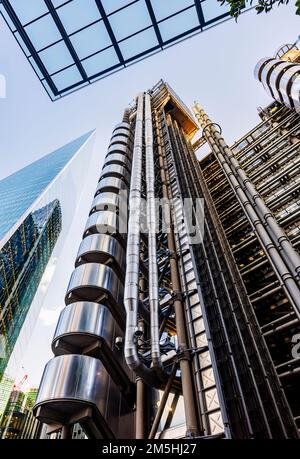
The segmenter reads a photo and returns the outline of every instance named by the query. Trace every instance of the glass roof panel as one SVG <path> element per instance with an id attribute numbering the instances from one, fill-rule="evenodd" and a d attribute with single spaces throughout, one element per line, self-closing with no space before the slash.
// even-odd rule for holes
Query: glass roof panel
<path id="1" fill-rule="evenodd" d="M 80 73 L 75 65 L 72 66 L 54 75 L 53 76 L 52 78 L 58 90 L 60 90 L 73 85 L 77 83 L 82 80 Z"/>
<path id="2" fill-rule="evenodd" d="M 72 1 L 64 5 L 57 9 L 57 12 L 68 34 L 70 34 L 96 21 L 101 19 L 100 13 L 96 5 L 95 0 L 72 0 Z"/>
<path id="3" fill-rule="evenodd" d="M 159 21 L 175 13 L 176 13 L 189 6 L 194 5 L 194 1 L 192 0 L 174 0 L 170 1 L 152 0 L 152 5 L 155 15 L 157 21 Z"/>
<path id="4" fill-rule="evenodd" d="M 153 26 L 151 28 L 137 34 L 123 41 L 119 44 L 121 52 L 122 52 L 124 59 L 129 59 L 136 56 L 141 53 L 146 49 L 144 48 L 150 49 L 158 45 L 158 41 Z"/>
<path id="5" fill-rule="evenodd" d="M 197 13 L 195 7 L 193 7 L 174 16 L 169 19 L 164 20 L 163 22 L 159 23 L 159 27 L 163 40 L 166 41 L 171 39 L 183 33 L 192 28 L 199 26 L 199 22 Z"/>
<path id="6" fill-rule="evenodd" d="M 102 0 L 102 3 L 105 10 L 106 14 L 109 14 L 117 10 L 126 6 L 131 3 L 133 3 L 134 0 Z"/>
<path id="7" fill-rule="evenodd" d="M 111 47 L 81 62 L 88 76 L 91 77 L 112 67 L 118 64 L 119 60 L 115 51 L 113 47 Z"/>
<path id="8" fill-rule="evenodd" d="M 26 32 L 33 45 L 36 49 L 38 51 L 45 47 L 50 45 L 62 38 L 60 33 L 55 23 L 49 13 L 47 15 L 25 27 Z"/>
<path id="9" fill-rule="evenodd" d="M 44 1 L 45 0 L 10 0 L 10 3 L 22 24 L 23 25 L 48 12 L 48 9 Z"/>
<path id="10" fill-rule="evenodd" d="M 132 62 L 137 57 L 146 57 L 158 49 L 171 44 L 198 31 L 216 25 L 221 22 L 222 15 L 228 12 L 228 7 L 220 4 L 217 0 L 197 0 L 198 4 L 202 6 L 205 23 L 200 25 L 197 13 L 196 0 L 88 0 L 51 0 L 57 14 L 52 17 L 47 8 L 45 0 L 0 0 L 0 14 L 5 18 L 19 43 L 25 50 L 26 56 L 34 67 L 40 66 L 38 60 L 34 66 L 35 52 L 41 58 L 46 70 L 40 67 L 38 75 L 53 101 L 71 91 L 62 85 L 72 82 L 78 90 L 83 85 L 89 84 L 92 76 L 93 81 L 107 75 L 117 68 L 124 68 L 128 62 Z M 163 41 L 159 43 L 154 30 L 157 23 Z M 244 12 L 256 4 L 258 0 L 251 2 L 247 0 Z M 62 71 L 62 75 L 56 77 L 58 91 L 55 87 L 53 74 Z M 68 49 L 71 41 L 76 53 L 72 57 Z M 82 77 L 81 66 L 86 69 L 87 77 Z M 155 18 L 148 11 L 149 3 L 152 7 Z M 78 74 L 76 70 L 80 71 L 81 77 L 77 82 Z M 14 7 L 15 14 L 11 13 L 10 7 Z M 73 70 L 66 71 L 66 67 L 72 67 Z"/>
<path id="11" fill-rule="evenodd" d="M 139 0 L 139 1 L 127 7 L 120 11 L 109 16 L 109 20 L 117 40 L 121 40 L 143 29 L 152 25 L 152 22 L 147 8 L 144 0 Z M 145 45 L 144 49 L 148 48 Z"/>
<path id="12" fill-rule="evenodd" d="M 74 64 L 73 59 L 64 42 L 60 42 L 52 46 L 39 53 L 39 55 L 49 74 L 56 72 L 70 65 Z"/>
<path id="13" fill-rule="evenodd" d="M 229 9 L 229 6 L 225 4 L 221 5 L 217 0 L 203 0 L 201 3 L 205 21 L 209 21 L 226 13 L 228 13 Z"/>
<path id="14" fill-rule="evenodd" d="M 103 21 L 101 21 L 75 34 L 70 37 L 72 43 L 79 58 L 82 59 L 103 49 L 111 45 L 112 44 L 108 33 Z"/>

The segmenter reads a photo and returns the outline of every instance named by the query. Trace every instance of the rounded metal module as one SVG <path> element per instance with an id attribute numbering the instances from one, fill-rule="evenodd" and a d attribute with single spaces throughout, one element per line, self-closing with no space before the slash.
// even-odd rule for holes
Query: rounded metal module
<path id="1" fill-rule="evenodd" d="M 117 211 L 119 207 L 119 195 L 117 191 L 117 193 L 111 192 L 105 192 L 100 194 L 95 197 L 92 203 L 91 209 L 91 213 L 98 211 L 106 210 Z M 124 198 L 123 195 L 122 198 Z"/>
<path id="2" fill-rule="evenodd" d="M 74 419 L 79 421 L 88 435 L 91 430 L 97 438 L 104 436 L 107 438 L 112 438 L 113 434 L 110 427 L 106 424 L 106 406 L 110 385 L 114 385 L 101 361 L 92 357 L 84 355 L 75 355 L 71 354 L 56 357 L 48 362 L 45 368 L 42 380 L 33 411 L 34 415 L 42 422 L 48 424 L 59 424 L 66 425 L 75 421 Z"/>
<path id="3" fill-rule="evenodd" d="M 110 177 L 123 178 L 126 182 L 128 185 L 130 181 L 130 175 L 126 167 L 115 164 L 110 164 L 112 165 L 106 165 L 103 167 L 99 181 L 103 179 L 103 178 Z"/>
<path id="4" fill-rule="evenodd" d="M 116 144 L 115 143 L 111 145 L 110 145 L 107 151 L 106 159 L 107 158 L 113 154 L 118 153 L 129 156 L 128 155 L 128 146 L 124 146 L 126 145 L 120 143 Z"/>
<path id="5" fill-rule="evenodd" d="M 118 152 L 110 154 L 107 158 L 106 157 L 105 164 L 106 166 L 112 164 L 117 164 L 121 166 L 125 166 L 129 172 L 131 168 L 131 164 L 128 158 L 125 154 Z"/>
<path id="6" fill-rule="evenodd" d="M 130 140 L 132 143 L 132 136 L 130 131 L 129 130 L 122 127 L 121 127 L 114 129 L 112 136 L 111 135 L 111 140 L 116 137 L 121 136 L 125 138 Z"/>
<path id="7" fill-rule="evenodd" d="M 121 135 L 117 133 L 117 134 L 112 137 L 110 141 L 109 147 L 110 147 L 115 144 L 121 144 L 127 146 L 130 141 L 129 134 L 125 135 Z"/>
<path id="8" fill-rule="evenodd" d="M 86 263 L 98 263 L 110 266 L 122 280 L 124 279 L 125 265 L 125 254 L 124 250 L 118 241 L 110 235 L 102 234 L 94 234 L 83 239 L 80 245 L 75 263 L 75 267 L 79 266 Z"/>
<path id="9" fill-rule="evenodd" d="M 123 330 L 125 318 L 123 302 L 124 287 L 120 279 L 114 271 L 109 267 L 105 265 L 93 263 L 89 263 L 77 267 L 72 273 L 65 298 L 66 305 L 80 301 L 87 301 L 96 302 L 100 304 L 104 304 L 109 308 L 119 325 Z"/>
<path id="10" fill-rule="evenodd" d="M 52 350 L 55 356 L 73 353 L 80 354 L 85 353 L 84 350 L 91 347 L 94 343 L 100 340 L 105 342 L 107 346 L 112 347 L 112 339 L 115 326 L 114 318 L 108 308 L 104 305 L 91 302 L 77 302 L 67 306 L 61 311 L 58 323 L 55 332 L 52 344 Z"/>
<path id="11" fill-rule="evenodd" d="M 110 192 L 119 193 L 120 191 L 124 191 L 128 192 L 129 190 L 128 186 L 125 182 L 124 180 L 118 178 L 112 177 L 107 177 L 103 179 L 102 179 L 98 184 L 95 195 L 96 196 L 101 193 L 106 192 Z"/>
<path id="12" fill-rule="evenodd" d="M 293 66 L 289 68 L 287 67 L 285 71 L 281 77 L 279 83 L 279 92 L 282 94 L 283 100 L 286 106 L 288 106 L 293 109 L 293 108 L 297 108 L 295 104 L 291 94 L 291 90 L 295 83 L 294 84 L 295 77 L 299 76 L 300 74 L 300 65 L 293 65 L 292 63 Z M 298 96 L 296 100 L 297 102 L 297 99 L 299 103 L 299 93 L 298 91 Z"/>
<path id="13" fill-rule="evenodd" d="M 115 127 L 113 132 L 114 132 L 119 129 L 124 129 L 129 132 L 130 132 L 131 127 L 129 123 L 125 122 L 120 122 L 122 123 L 118 123 Z"/>
<path id="14" fill-rule="evenodd" d="M 84 232 L 84 238 L 91 234 L 110 234 L 119 241 L 123 248 L 126 248 L 126 240 L 127 222 L 119 215 L 111 211 L 107 210 L 93 213 L 88 219 Z"/>

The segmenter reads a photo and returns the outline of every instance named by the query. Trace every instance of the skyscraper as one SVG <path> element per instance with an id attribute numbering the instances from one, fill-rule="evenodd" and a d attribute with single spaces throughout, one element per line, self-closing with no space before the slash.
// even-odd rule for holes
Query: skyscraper
<path id="1" fill-rule="evenodd" d="M 300 260 L 298 252 L 299 221 L 298 202 L 300 119 L 296 111 L 277 102 L 260 111 L 261 122 L 230 148 L 221 136 L 221 127 L 209 119 L 198 103 L 193 109 L 202 129 L 202 137 L 192 140 L 199 128 L 189 110 L 166 82 L 161 81 L 152 89 L 137 96 L 134 106 L 125 111 L 123 121 L 115 127 L 66 294 L 65 302 L 52 343 L 54 358 L 46 364 L 34 410 L 38 419 L 47 424 L 49 434 L 61 429 L 63 439 L 70 437 L 73 424 L 79 423 L 89 438 L 121 438 L 220 437 L 231 438 L 298 438 L 299 408 L 299 357 L 295 353 L 295 338 L 299 337 L 300 295 L 299 280 Z M 199 163 L 195 152 L 207 143 L 212 151 Z"/>
<path id="2" fill-rule="evenodd" d="M 0 367 L 0 381 L 7 370 L 3 383 L 7 389 L 7 381 L 15 377 L 41 307 L 44 296 L 52 278 L 47 271 L 47 266 L 52 258 L 54 248 L 60 238 L 60 250 L 67 235 L 81 194 L 80 181 L 76 182 L 80 175 L 82 166 L 90 153 L 92 133 L 88 133 L 0 181 L 0 197 L 1 201 L 0 218 L 0 288 L 1 310 L 0 332 L 1 344 Z"/>

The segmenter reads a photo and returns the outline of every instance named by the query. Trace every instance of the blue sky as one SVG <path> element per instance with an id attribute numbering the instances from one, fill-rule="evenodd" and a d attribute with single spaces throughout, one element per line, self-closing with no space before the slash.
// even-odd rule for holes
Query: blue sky
<path id="1" fill-rule="evenodd" d="M 259 121 L 256 107 L 268 104 L 270 99 L 253 75 L 254 66 L 261 57 L 271 56 L 281 44 L 295 41 L 300 32 L 300 19 L 295 14 L 295 8 L 292 1 L 290 6 L 275 7 L 274 12 L 257 16 L 253 10 L 244 14 L 237 23 L 228 21 L 151 57 L 56 102 L 52 103 L 34 73 L 2 19 L 0 19 L 0 74 L 5 75 L 7 83 L 7 99 L 0 99 L 0 179 L 8 175 L 93 128 L 97 128 L 95 146 L 99 161 L 99 172 L 114 125 L 120 120 L 124 109 L 137 93 L 152 86 L 162 77 L 169 83 L 189 107 L 196 98 L 214 121 L 222 125 L 224 135 L 228 142 L 233 142 Z M 29 355 L 39 342 L 39 355 L 33 364 L 27 356 L 27 367 L 31 365 L 32 383 L 38 383 L 44 362 L 51 356 L 50 343 L 57 316 L 53 308 L 53 315 L 49 314 L 41 318 L 29 349 Z M 52 304 L 62 306 L 63 298 L 57 298 L 53 292 Z M 77 250 L 80 234 L 76 234 L 73 242 Z M 86 212 L 91 205 L 87 197 Z M 87 218 L 83 212 L 82 218 Z"/>

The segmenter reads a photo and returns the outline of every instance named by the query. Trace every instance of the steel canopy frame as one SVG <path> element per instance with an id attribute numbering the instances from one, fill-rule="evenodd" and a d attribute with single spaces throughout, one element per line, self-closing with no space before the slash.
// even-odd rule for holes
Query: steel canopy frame
<path id="1" fill-rule="evenodd" d="M 62 8 L 68 5 L 72 6 L 74 0 L 67 0 L 55 7 L 52 0 L 44 0 L 47 11 L 23 25 L 10 0 L 0 0 L 0 12 L 19 44 L 51 99 L 56 100 L 74 91 L 142 59 L 152 54 L 162 50 L 178 42 L 230 18 L 229 13 L 220 10 L 221 14 L 206 21 L 202 5 L 205 0 L 191 0 L 190 5 L 184 7 L 180 10 L 158 20 L 152 0 L 133 0 L 111 12 L 107 12 L 102 0 L 94 0 L 99 14 L 99 18 L 70 33 L 68 33 L 59 15 Z M 77 51 L 71 40 L 74 35 L 81 33 L 98 23 L 103 23 L 111 43 L 99 50 L 80 59 Z M 143 5 L 149 23 L 146 27 L 139 29 L 138 24 L 139 19 L 136 19 L 137 30 L 133 33 L 118 40 L 116 36 L 116 29 L 112 28 L 111 19 L 116 13 L 128 12 L 131 6 Z M 34 45 L 26 29 L 47 16 L 51 17 L 60 34 L 60 38 L 50 44 L 39 49 Z M 64 43 L 74 63 L 66 65 L 52 73 L 47 68 L 39 54 L 59 43 Z M 171 20 L 187 12 L 195 12 L 198 24 L 193 24 L 185 30 L 178 30 L 178 34 L 164 40 L 160 28 L 161 23 L 165 25 Z M 123 43 L 128 44 L 128 39 L 133 39 L 140 34 L 142 40 L 142 34 L 153 29 L 156 39 L 156 43 L 142 50 L 136 50 L 132 47 L 133 54 L 125 58 L 121 48 Z M 100 66 L 98 70 L 89 75 L 84 66 L 86 61 L 110 49 L 115 52 L 118 61 L 107 65 L 104 69 Z M 60 89 L 55 82 L 55 76 L 61 76 L 67 69 L 74 69 L 80 79 L 71 84 L 66 84 Z M 250 9 L 253 7 L 245 7 L 245 11 Z"/>

